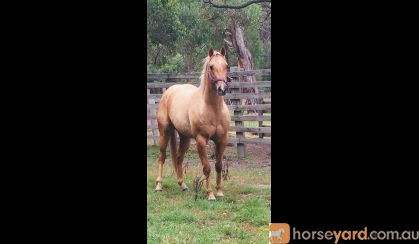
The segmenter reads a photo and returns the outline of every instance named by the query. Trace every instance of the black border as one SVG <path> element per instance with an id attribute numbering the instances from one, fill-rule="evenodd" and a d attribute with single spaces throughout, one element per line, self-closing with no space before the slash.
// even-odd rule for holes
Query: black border
<path id="1" fill-rule="evenodd" d="M 272 79 L 273 101 L 273 130 L 272 179 L 272 222 L 298 225 L 355 227 L 361 226 L 401 228 L 404 223 L 417 222 L 416 200 L 412 194 L 415 190 L 414 162 L 417 158 L 414 139 L 417 135 L 417 120 L 412 114 L 417 100 L 411 75 L 413 71 L 412 50 L 416 44 L 411 33 L 413 13 L 405 12 L 405 7 L 377 5 L 372 6 L 360 5 L 333 6 L 303 5 L 293 6 L 274 4 L 273 17 L 272 56 Z"/>
<path id="2" fill-rule="evenodd" d="M 14 68 L 4 81 L 10 85 L 8 103 L 13 113 L 4 117 L 13 120 L 7 128 L 10 133 L 9 143 L 15 149 L 4 162 L 13 168 L 11 191 L 14 195 L 4 198 L 10 200 L 10 225 L 15 231 L 19 228 L 18 238 L 50 240 L 93 240 L 116 241 L 138 239 L 146 241 L 146 188 L 138 187 L 146 184 L 146 153 L 144 144 L 146 120 L 142 119 L 146 114 L 145 96 L 146 92 L 146 1 L 141 5 L 119 5 L 114 3 L 54 4 L 46 6 L 38 4 L 10 6 L 8 20 L 10 32 L 4 35 L 11 40 L 7 46 L 10 56 L 9 62 Z"/>

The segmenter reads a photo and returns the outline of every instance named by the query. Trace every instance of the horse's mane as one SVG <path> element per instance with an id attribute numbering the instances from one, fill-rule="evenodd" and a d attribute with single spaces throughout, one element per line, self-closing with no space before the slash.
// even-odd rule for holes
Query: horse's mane
<path id="1" fill-rule="evenodd" d="M 203 87 L 205 83 L 205 79 L 207 76 L 206 77 L 207 71 L 207 66 L 210 59 L 210 58 L 208 55 L 207 57 L 203 59 L 203 67 L 200 77 L 200 86 Z"/>

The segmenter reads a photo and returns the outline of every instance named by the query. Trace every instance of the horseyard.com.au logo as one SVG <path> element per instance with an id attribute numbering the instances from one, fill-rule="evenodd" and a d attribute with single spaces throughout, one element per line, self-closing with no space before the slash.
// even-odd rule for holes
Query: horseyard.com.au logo
<path id="1" fill-rule="evenodd" d="M 274 244 L 277 243 L 288 243 L 290 239 L 290 227 L 288 224 L 284 223 L 270 223 L 269 226 L 269 239 L 270 243 Z"/>
<path id="2" fill-rule="evenodd" d="M 396 230 L 369 230 L 366 225 L 363 229 L 353 230 L 326 230 L 328 231 L 320 230 L 298 230 L 293 226 L 292 240 L 328 240 L 336 244 L 337 244 L 342 240 L 344 241 L 351 240 L 414 240 L 419 241 L 419 230 L 406 230 L 402 231 Z M 290 227 L 288 223 L 269 223 L 269 242 L 273 244 L 276 243 L 289 243 L 291 238 Z"/>

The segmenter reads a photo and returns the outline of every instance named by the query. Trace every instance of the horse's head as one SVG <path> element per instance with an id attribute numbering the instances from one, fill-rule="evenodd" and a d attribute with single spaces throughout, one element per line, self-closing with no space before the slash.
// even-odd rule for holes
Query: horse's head
<path id="1" fill-rule="evenodd" d="M 216 90 L 218 95 L 223 96 L 225 95 L 227 87 L 227 82 L 230 82 L 230 78 L 228 76 L 228 65 L 227 61 L 225 57 L 226 51 L 223 46 L 220 51 L 221 52 L 214 51 L 211 47 L 208 52 L 209 56 L 209 60 L 207 69 L 208 71 L 208 77 L 212 85 Z"/>

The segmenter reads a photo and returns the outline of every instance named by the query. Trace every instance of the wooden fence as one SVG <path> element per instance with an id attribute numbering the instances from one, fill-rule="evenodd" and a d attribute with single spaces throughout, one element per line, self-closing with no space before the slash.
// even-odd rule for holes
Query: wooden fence
<path id="1" fill-rule="evenodd" d="M 241 71 L 232 70 L 228 75 L 232 78 L 232 82 L 228 84 L 230 92 L 224 96 L 225 101 L 230 110 L 232 125 L 231 123 L 228 141 L 237 146 L 238 157 L 244 157 L 246 154 L 246 144 L 271 144 L 271 127 L 270 123 L 271 119 L 271 105 L 270 101 L 271 97 L 271 92 L 270 69 L 263 70 Z M 156 119 L 156 113 L 160 99 L 164 91 L 169 87 L 176 84 L 182 84 L 187 83 L 199 86 L 199 79 L 200 73 L 176 74 L 167 73 L 163 74 L 147 74 L 147 114 L 148 138 L 152 143 L 157 144 L 159 139 L 159 134 Z M 240 82 L 244 76 L 249 76 L 251 75 L 264 78 L 269 77 L 269 81 L 258 81 L 253 83 L 247 82 Z M 177 81 L 175 82 L 166 82 L 168 81 Z"/>

